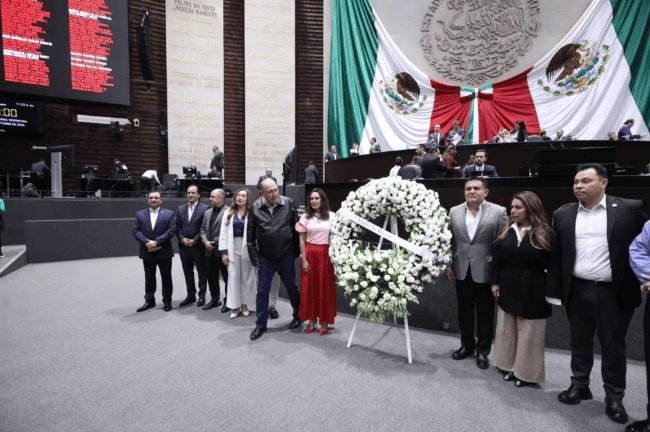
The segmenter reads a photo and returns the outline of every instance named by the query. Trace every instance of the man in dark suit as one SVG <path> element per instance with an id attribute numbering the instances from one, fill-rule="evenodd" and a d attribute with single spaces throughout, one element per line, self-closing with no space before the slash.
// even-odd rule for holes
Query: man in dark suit
<path id="1" fill-rule="evenodd" d="M 442 162 L 440 151 L 437 147 L 432 147 L 429 152 L 424 154 L 420 165 L 421 169 L 421 174 L 422 178 L 428 179 L 433 178 L 441 178 L 446 171 L 446 166 L 443 160 Z"/>
<path id="2" fill-rule="evenodd" d="M 300 327 L 301 321 L 298 315 L 300 303 L 300 293 L 295 281 L 295 258 L 299 255 L 298 242 L 298 235 L 295 229 L 295 225 L 298 219 L 295 204 L 290 198 L 279 195 L 277 184 L 268 178 L 261 183 L 261 198 L 255 202 L 249 216 L 247 231 L 247 245 L 250 259 L 253 265 L 258 268 L 258 283 L 256 301 L 256 326 L 250 336 L 251 340 L 259 339 L 266 330 L 269 313 L 269 295 L 271 288 L 273 276 L 277 272 L 286 288 L 293 310 L 293 319 L 287 328 L 292 329 Z"/>
<path id="3" fill-rule="evenodd" d="M 208 209 L 207 205 L 199 202 L 200 197 L 197 186 L 192 185 L 187 188 L 187 194 L 188 202 L 178 207 L 176 214 L 177 233 L 179 252 L 185 279 L 187 292 L 187 297 L 178 305 L 181 307 L 196 302 L 196 289 L 194 273 L 195 266 L 198 275 L 199 297 L 197 307 L 205 305 L 205 296 L 207 284 L 207 279 L 205 263 L 205 252 L 203 244 L 200 240 L 200 231 L 204 213 Z"/>
<path id="4" fill-rule="evenodd" d="M 631 128 L 635 123 L 635 119 L 629 119 L 625 121 L 625 122 L 618 131 L 618 136 L 619 140 L 636 140 L 641 138 L 643 136 L 636 134 L 632 134 Z"/>
<path id="5" fill-rule="evenodd" d="M 172 308 L 171 304 L 173 288 L 171 272 L 172 265 L 173 251 L 171 240 L 176 231 L 176 220 L 174 212 L 168 209 L 161 208 L 163 202 L 160 192 L 155 191 L 148 194 L 148 200 L 149 208 L 137 212 L 133 229 L 133 235 L 140 244 L 139 256 L 142 260 L 145 274 L 145 302 L 143 306 L 137 309 L 137 313 L 155 307 L 156 275 L 156 266 L 160 269 L 162 284 L 162 297 L 165 311 L 170 311 Z"/>
<path id="6" fill-rule="evenodd" d="M 485 178 L 476 177 L 465 180 L 464 190 L 465 202 L 452 208 L 449 213 L 451 221 L 453 261 L 452 266 L 444 272 L 448 280 L 455 280 L 458 305 L 458 315 L 461 332 L 461 347 L 453 353 L 452 359 L 461 360 L 476 353 L 476 363 L 479 368 L 486 369 L 490 366 L 488 358 L 492 343 L 494 322 L 494 298 L 491 292 L 489 281 L 489 269 L 492 245 L 498 234 L 507 222 L 506 208 L 485 200 L 489 192 Z M 477 321 L 477 339 L 474 335 L 474 318 L 475 312 Z"/>
<path id="7" fill-rule="evenodd" d="M 219 178 L 223 178 L 222 174 L 224 166 L 224 155 L 222 151 L 220 151 L 218 145 L 214 145 L 213 148 L 213 156 L 210 163 L 210 169 L 212 174 Z"/>
<path id="8" fill-rule="evenodd" d="M 315 166 L 314 161 L 309 161 L 308 165 L 305 169 L 305 184 L 309 184 L 316 183 L 319 181 L 319 174 L 318 170 Z"/>
<path id="9" fill-rule="evenodd" d="M 437 147 L 444 147 L 446 144 L 446 140 L 444 134 L 440 131 L 441 129 L 440 125 L 436 124 L 434 127 L 434 131 L 428 136 L 428 141 Z"/>
<path id="10" fill-rule="evenodd" d="M 482 173 L 478 176 L 499 177 L 495 166 L 484 163 L 487 161 L 487 151 L 483 149 L 480 149 L 475 152 L 474 157 L 474 163 L 468 165 L 464 167 L 462 173 L 464 178 L 468 178 L 472 176 L 476 172 L 475 174 Z"/>
<path id="11" fill-rule="evenodd" d="M 220 273 L 224 282 L 225 294 L 227 293 L 228 279 L 228 273 L 227 266 L 223 264 L 218 248 L 222 219 L 227 210 L 227 206 L 225 204 L 226 194 L 223 189 L 218 188 L 210 192 L 210 201 L 211 205 L 204 213 L 200 231 L 200 237 L 205 249 L 205 256 L 207 272 L 207 279 L 211 296 L 211 301 L 203 307 L 203 310 L 207 310 L 217 307 L 221 305 L 219 275 Z M 221 312 L 225 313 L 231 309 L 226 306 L 226 297 L 225 295 Z"/>
<path id="12" fill-rule="evenodd" d="M 647 218 L 641 201 L 605 195 L 608 182 L 606 169 L 599 164 L 586 164 L 579 167 L 574 178 L 573 190 L 578 202 L 567 204 L 555 211 L 553 215 L 553 226 L 558 235 L 557 257 L 558 271 L 554 276 L 559 292 L 551 297 L 560 298 L 566 309 L 570 326 L 571 350 L 571 386 L 557 396 L 561 403 L 573 405 L 593 398 L 589 385 L 589 378 L 593 363 L 593 337 L 598 335 L 602 351 L 602 375 L 606 397 L 606 413 L 614 422 L 627 423 L 628 416 L 622 402 L 626 386 L 626 369 L 625 336 L 633 311 L 641 302 L 639 284 L 629 266 L 629 245 L 641 230 Z"/>
<path id="13" fill-rule="evenodd" d="M 336 146 L 331 146 L 330 149 L 325 155 L 324 159 L 325 163 L 326 163 L 340 159 L 340 156 L 337 151 Z"/>
<path id="14" fill-rule="evenodd" d="M 272 170 L 268 167 L 265 172 L 265 175 L 259 177 L 257 184 L 257 188 L 261 190 L 261 184 L 264 180 L 268 179 L 272 179 L 274 183 L 278 184 L 276 178 L 272 176 Z"/>

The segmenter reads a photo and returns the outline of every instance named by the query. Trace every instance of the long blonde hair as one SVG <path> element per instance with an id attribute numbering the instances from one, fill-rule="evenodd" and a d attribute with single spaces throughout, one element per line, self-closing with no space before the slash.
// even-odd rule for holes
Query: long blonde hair
<path id="1" fill-rule="evenodd" d="M 252 196 L 251 191 L 247 188 L 240 188 L 234 196 L 231 204 L 226 216 L 226 225 L 229 225 L 233 216 L 239 209 L 236 200 L 237 194 L 238 196 L 240 192 L 245 191 L 247 195 L 247 198 L 245 206 L 245 217 L 247 214 L 249 209 L 252 205 Z"/>

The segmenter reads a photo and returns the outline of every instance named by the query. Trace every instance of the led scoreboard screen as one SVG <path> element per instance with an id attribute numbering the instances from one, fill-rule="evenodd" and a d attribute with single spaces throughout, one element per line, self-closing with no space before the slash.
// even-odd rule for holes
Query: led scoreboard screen
<path id="1" fill-rule="evenodd" d="M 126 105 L 130 104 L 128 50 L 128 10 L 127 0 L 0 0 L 0 14 L 2 58 L 0 65 L 0 91 Z"/>

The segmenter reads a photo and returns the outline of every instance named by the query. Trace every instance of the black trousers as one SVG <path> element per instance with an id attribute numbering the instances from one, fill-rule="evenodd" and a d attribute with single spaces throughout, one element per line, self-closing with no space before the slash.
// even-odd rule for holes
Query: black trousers
<path id="1" fill-rule="evenodd" d="M 173 290 L 172 275 L 171 271 L 172 267 L 172 258 L 159 259 L 155 258 L 151 259 L 142 260 L 145 274 L 145 300 L 148 302 L 154 302 L 155 300 L 154 295 L 156 291 L 156 267 L 159 267 L 162 283 L 162 297 L 163 303 L 171 303 Z"/>
<path id="2" fill-rule="evenodd" d="M 623 398 L 626 386 L 626 352 L 625 337 L 633 312 L 621 309 L 618 304 L 615 290 L 611 284 L 595 284 L 573 278 L 567 309 L 568 320 L 570 324 L 572 384 L 579 387 L 587 387 L 590 382 L 589 378 L 593 365 L 593 343 L 594 335 L 598 336 L 602 352 L 602 358 L 601 371 L 606 395 L 612 399 L 619 400 Z"/>
<path id="3" fill-rule="evenodd" d="M 495 300 L 491 292 L 489 283 L 475 283 L 469 270 L 464 280 L 456 280 L 456 287 L 458 306 L 458 316 L 461 333 L 461 342 L 463 346 L 471 350 L 476 349 L 477 353 L 487 355 L 490 353 L 493 336 Z M 475 312 L 476 314 L 476 332 L 477 340 L 474 332 Z"/>
<path id="4" fill-rule="evenodd" d="M 198 280 L 199 296 L 205 296 L 207 284 L 207 278 L 205 258 L 205 250 L 201 247 L 183 247 L 179 245 L 179 252 L 185 279 L 188 297 L 192 297 L 196 295 L 196 289 L 194 273 L 195 266 L 198 276 Z"/>
<path id="5" fill-rule="evenodd" d="M 220 299 L 220 290 L 219 277 L 220 273 L 224 282 L 225 294 L 227 294 L 228 276 L 228 271 L 227 266 L 224 265 L 221 257 L 215 249 L 215 254 L 209 256 L 205 256 L 205 260 L 207 269 L 207 279 L 211 296 L 211 299 Z M 224 295 L 224 305 L 226 302 L 226 295 Z"/>

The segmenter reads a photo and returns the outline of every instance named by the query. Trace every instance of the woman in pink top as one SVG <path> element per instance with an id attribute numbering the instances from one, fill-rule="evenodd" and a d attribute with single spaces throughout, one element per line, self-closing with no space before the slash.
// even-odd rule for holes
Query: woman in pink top
<path id="1" fill-rule="evenodd" d="M 309 333 L 313 332 L 316 324 L 320 322 L 320 335 L 325 335 L 328 331 L 328 326 L 334 323 L 334 319 L 336 315 L 336 292 L 334 271 L 329 256 L 329 237 L 331 218 L 329 203 L 326 195 L 321 189 L 315 188 L 309 193 L 309 203 L 305 213 L 295 226 L 300 238 L 301 264 L 301 302 L 299 312 L 300 319 L 309 323 L 304 332 Z"/>

